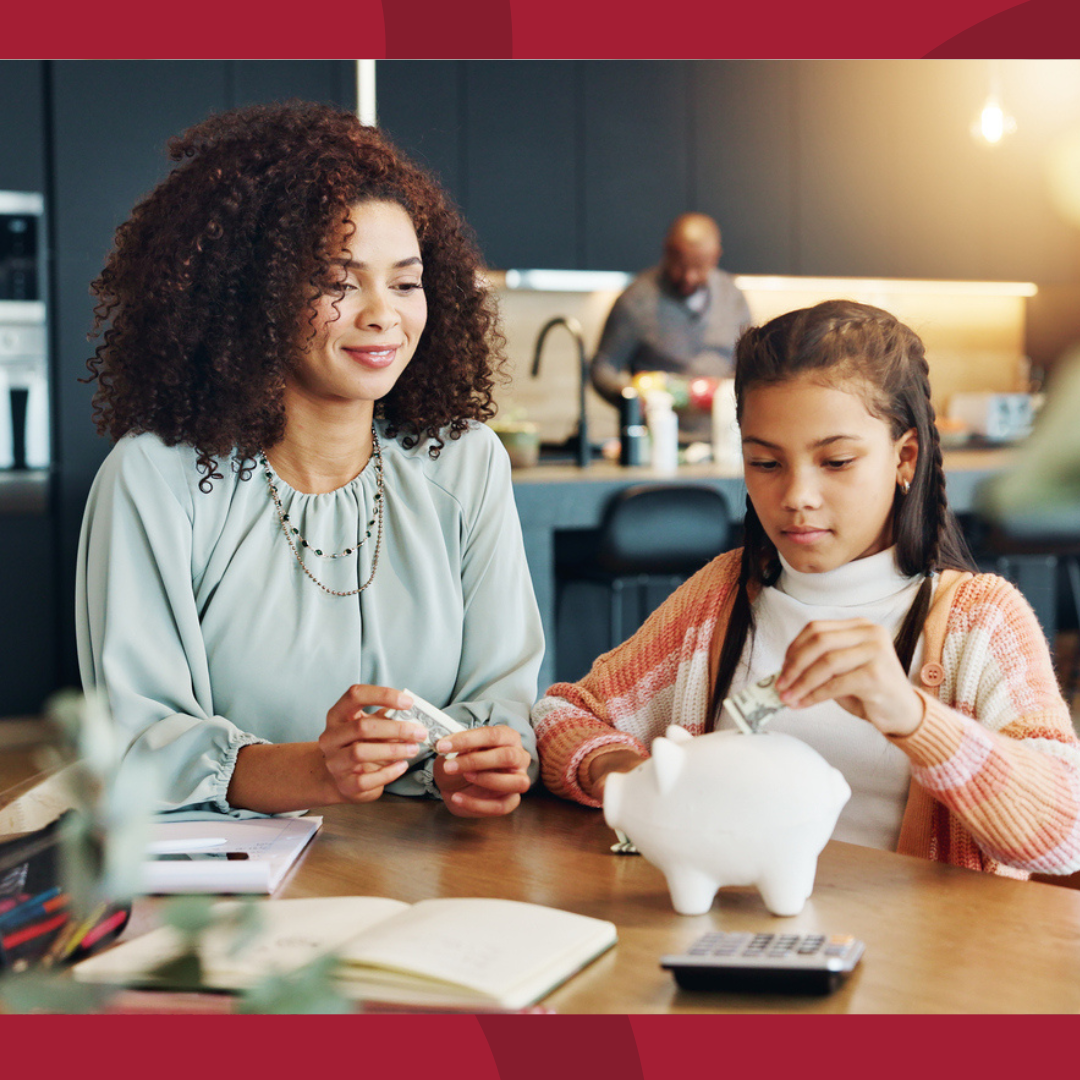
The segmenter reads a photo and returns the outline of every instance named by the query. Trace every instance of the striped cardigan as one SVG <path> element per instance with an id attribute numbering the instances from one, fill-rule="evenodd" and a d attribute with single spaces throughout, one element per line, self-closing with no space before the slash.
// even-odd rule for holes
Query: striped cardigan
<path id="1" fill-rule="evenodd" d="M 1068 874 L 1080 869 L 1080 746 L 1056 681 L 1044 636 L 1029 606 L 1011 584 L 996 575 L 943 571 L 925 627 L 921 686 L 916 689 L 924 704 L 923 721 L 913 734 L 889 739 L 906 753 L 912 764 L 912 779 L 897 851 L 955 865 L 1023 878 L 1032 873 Z M 649 744 L 673 722 L 696 734 L 703 733 L 710 696 L 709 659 L 713 636 L 726 631 L 737 584 L 741 551 L 720 555 L 677 590 L 628 641 L 598 658 L 584 680 L 553 685 L 533 709 L 543 780 L 552 792 L 591 806 L 600 806 L 580 786 L 594 757 L 614 748 L 630 748 L 647 757 Z"/>

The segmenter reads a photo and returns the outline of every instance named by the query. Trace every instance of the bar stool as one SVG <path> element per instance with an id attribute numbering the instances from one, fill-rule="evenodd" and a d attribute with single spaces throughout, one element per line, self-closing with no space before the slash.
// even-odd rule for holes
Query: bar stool
<path id="1" fill-rule="evenodd" d="M 683 483 L 639 484 L 617 492 L 606 508 L 599 532 L 595 563 L 581 572 L 584 578 L 604 584 L 609 589 L 608 648 L 613 648 L 636 630 L 652 611 L 692 574 L 730 546 L 733 531 L 730 513 L 723 495 L 708 486 Z"/>
<path id="2" fill-rule="evenodd" d="M 1012 582 L 1030 604 L 1044 632 L 1051 654 L 1057 659 L 1058 634 L 1063 629 L 1075 630 L 1080 624 L 1080 544 L 1075 533 L 1039 532 L 1038 522 L 990 521 L 978 515 L 972 515 L 964 524 L 972 551 L 981 570 L 997 573 Z M 1080 690 L 1080 664 L 1074 655 L 1068 670 L 1059 671 L 1063 691 L 1068 699 Z"/>

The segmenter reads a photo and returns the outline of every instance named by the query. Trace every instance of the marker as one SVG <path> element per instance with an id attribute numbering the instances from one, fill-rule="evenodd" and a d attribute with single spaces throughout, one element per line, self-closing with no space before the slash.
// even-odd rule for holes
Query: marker
<path id="1" fill-rule="evenodd" d="M 122 909 L 117 911 L 93 928 L 83 936 L 76 947 L 87 951 L 108 934 L 124 924 L 129 914 L 128 910 Z"/>
<path id="2" fill-rule="evenodd" d="M 6 931 L 11 928 L 21 925 L 40 914 L 48 913 L 67 904 L 69 899 L 67 895 L 62 893 L 58 885 L 34 896 L 29 900 L 11 909 L 0 916 L 0 931 Z"/>
<path id="3" fill-rule="evenodd" d="M 225 838 L 198 838 L 184 839 L 179 839 L 154 841 L 149 844 L 147 849 L 150 854 L 160 854 L 183 853 L 200 851 L 223 845 L 227 842 Z"/>
<path id="4" fill-rule="evenodd" d="M 4 937 L 0 942 L 5 950 L 9 950 L 36 938 L 61 928 L 69 921 L 69 913 L 62 912 L 43 922 L 24 926 Z"/>

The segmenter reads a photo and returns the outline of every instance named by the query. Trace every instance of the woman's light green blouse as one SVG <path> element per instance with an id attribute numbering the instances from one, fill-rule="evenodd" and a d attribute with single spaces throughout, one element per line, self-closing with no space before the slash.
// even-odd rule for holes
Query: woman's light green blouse
<path id="1" fill-rule="evenodd" d="M 467 725 L 508 724 L 515 728 L 536 763 L 535 742 L 529 722 L 544 642 L 514 503 L 507 455 L 491 429 L 476 423 L 432 460 L 427 441 L 408 451 L 379 428 L 384 464 L 385 533 L 372 586 L 352 598 L 329 595 L 304 575 L 285 541 L 261 467 L 242 480 L 230 460 L 221 461 L 210 493 L 200 491 L 195 450 L 186 446 L 168 447 L 154 434 L 120 439 L 99 471 L 88 500 L 80 541 L 76 616 L 83 687 L 104 688 L 131 761 L 151 757 L 164 785 L 162 810 L 215 811 L 245 816 L 225 801 L 238 750 L 249 743 L 314 741 L 323 730 L 327 711 L 354 682 L 410 689 Z M 373 515 L 376 475 L 373 461 L 350 483 L 328 494 L 303 494 L 274 477 L 286 514 L 312 546 L 334 553 L 353 547 Z M 375 534 L 356 554 L 335 560 L 304 555 L 314 575 L 335 591 L 355 590 L 371 573 Z M 429 752 L 387 789 L 404 794 L 434 793 Z"/>

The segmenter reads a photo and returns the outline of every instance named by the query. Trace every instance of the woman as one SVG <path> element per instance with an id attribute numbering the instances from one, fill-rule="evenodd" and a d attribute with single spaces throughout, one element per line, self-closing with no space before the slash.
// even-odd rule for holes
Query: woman
<path id="1" fill-rule="evenodd" d="M 534 742 L 527 718 L 544 644 L 512 497 L 506 454 L 483 421 L 494 415 L 491 390 L 498 360 L 494 320 L 462 222 L 433 181 L 351 114 L 325 105 L 296 104 L 235 110 L 200 123 L 169 144 L 177 167 L 133 212 L 93 289 L 104 338 L 92 361 L 97 427 L 117 440 L 90 493 L 80 546 L 77 608 L 79 653 L 84 686 L 104 688 L 132 760 L 150 759 L 162 773 L 164 809 L 269 814 L 378 798 L 383 791 L 440 795 L 457 815 L 484 816 L 510 812 L 535 776 Z M 411 705 L 407 686 L 469 729 L 440 740 L 437 757 L 420 744 L 427 731 L 388 713 Z"/>

